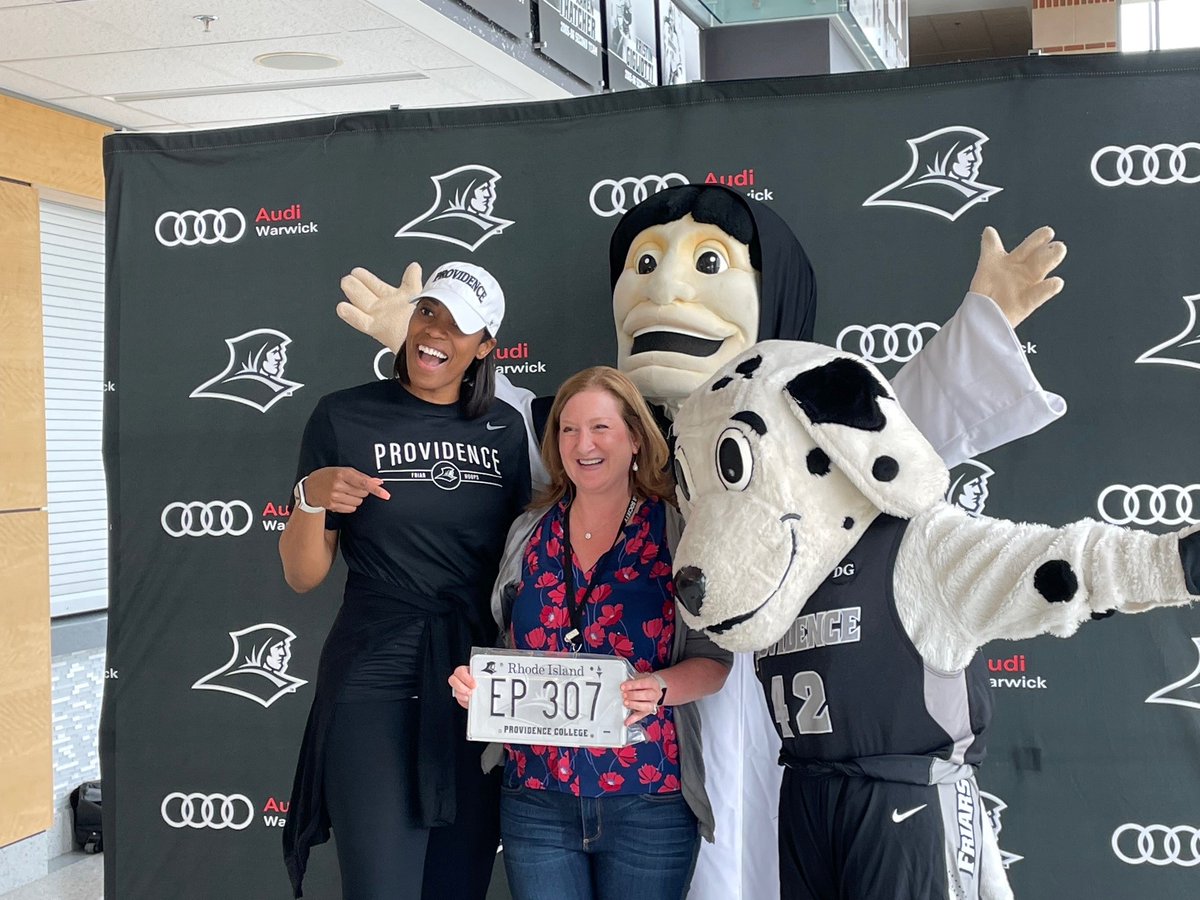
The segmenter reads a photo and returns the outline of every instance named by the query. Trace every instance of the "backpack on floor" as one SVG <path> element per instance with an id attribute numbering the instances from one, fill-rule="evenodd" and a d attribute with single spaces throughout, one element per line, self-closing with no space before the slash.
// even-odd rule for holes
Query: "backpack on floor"
<path id="1" fill-rule="evenodd" d="M 101 781 L 89 781 L 83 783 L 71 792 L 70 797 L 75 841 L 79 844 L 85 853 L 94 853 L 103 851 L 101 812 Z"/>

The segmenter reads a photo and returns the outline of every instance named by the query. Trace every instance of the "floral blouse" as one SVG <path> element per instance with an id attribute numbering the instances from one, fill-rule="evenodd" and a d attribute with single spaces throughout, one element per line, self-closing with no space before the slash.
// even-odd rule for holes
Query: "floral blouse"
<path id="1" fill-rule="evenodd" d="M 580 651 L 625 656 L 639 673 L 668 667 L 673 643 L 675 608 L 670 555 L 665 540 L 666 513 L 663 500 L 652 498 L 643 502 L 624 528 L 610 552 L 602 556 L 592 571 L 583 572 L 573 556 L 575 603 L 587 598 Z M 671 707 L 665 706 L 642 722 L 648 740 L 619 749 L 508 745 L 504 780 L 505 786 L 571 792 L 576 796 L 595 797 L 616 794 L 667 793 L 680 790 L 679 753 Z M 512 614 L 512 646 L 518 649 L 554 651 L 568 648 L 565 636 L 574 628 L 566 602 L 563 563 L 563 522 L 569 505 L 565 499 L 548 511 L 529 539 Z"/>

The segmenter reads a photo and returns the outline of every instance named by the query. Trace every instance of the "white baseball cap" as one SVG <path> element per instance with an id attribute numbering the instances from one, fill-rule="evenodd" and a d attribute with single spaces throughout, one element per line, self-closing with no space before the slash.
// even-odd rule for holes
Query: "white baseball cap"
<path id="1" fill-rule="evenodd" d="M 505 302 L 503 292 L 495 278 L 486 270 L 479 266 L 464 262 L 449 262 L 436 269 L 427 280 L 420 294 L 412 300 L 414 304 L 424 296 L 439 301 L 448 309 L 460 330 L 470 335 L 485 328 L 491 337 L 495 338 L 505 313 Z"/>

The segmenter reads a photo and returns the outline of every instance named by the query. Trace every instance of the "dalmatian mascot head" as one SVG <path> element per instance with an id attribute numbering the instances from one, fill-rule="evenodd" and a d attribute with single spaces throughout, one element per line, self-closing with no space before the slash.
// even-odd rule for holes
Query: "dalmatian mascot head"
<path id="1" fill-rule="evenodd" d="M 1085 520 L 1059 528 L 980 517 L 943 500 L 950 478 L 943 462 L 899 407 L 890 386 L 872 365 L 832 348 L 805 342 L 765 341 L 738 355 L 684 402 L 675 421 L 677 495 L 687 523 L 675 556 L 675 582 L 684 620 L 730 650 L 768 649 L 785 633 L 812 597 L 882 513 L 908 523 L 894 558 L 893 596 L 897 613 L 921 657 L 941 671 L 960 670 L 989 639 L 1022 639 L 1046 632 L 1066 638 L 1087 620 L 1193 602 L 1200 591 L 1200 525 L 1160 536 Z"/>
<path id="2" fill-rule="evenodd" d="M 948 486 L 948 469 L 896 403 L 889 386 L 873 366 L 832 348 L 806 342 L 766 341 L 737 357 L 684 403 L 675 422 L 677 495 L 688 524 L 676 555 L 676 582 L 685 620 L 727 648 L 740 651 L 761 648 L 775 641 L 796 617 L 807 598 L 837 566 L 881 511 L 906 519 L 940 501 Z"/>

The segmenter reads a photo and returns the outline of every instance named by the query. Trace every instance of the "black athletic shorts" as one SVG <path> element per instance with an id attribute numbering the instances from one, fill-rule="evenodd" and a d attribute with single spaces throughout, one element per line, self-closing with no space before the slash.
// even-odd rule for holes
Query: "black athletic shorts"
<path id="1" fill-rule="evenodd" d="M 973 777 L 951 784 L 917 785 L 841 775 L 809 775 L 786 770 L 782 781 L 779 824 L 781 900 L 979 900 L 983 865 L 996 866 L 997 853 L 984 853 L 984 840 L 994 842 Z M 987 873 L 991 879 L 1003 878 L 1003 872 Z"/>

